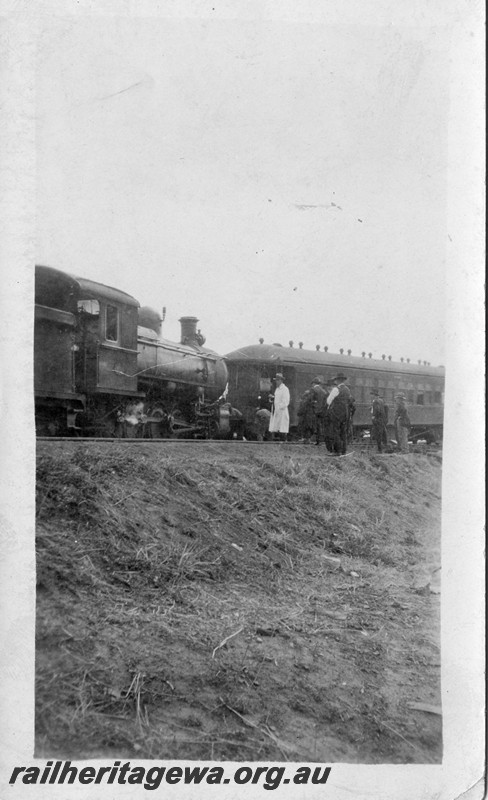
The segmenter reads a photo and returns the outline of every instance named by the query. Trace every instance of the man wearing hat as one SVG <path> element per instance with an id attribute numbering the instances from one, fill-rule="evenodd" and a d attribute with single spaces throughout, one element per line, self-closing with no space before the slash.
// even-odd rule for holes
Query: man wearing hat
<path id="1" fill-rule="evenodd" d="M 394 421 L 398 444 L 401 452 L 405 454 L 409 452 L 408 440 L 408 436 L 411 426 L 411 422 L 407 411 L 405 394 L 400 393 L 395 396 L 396 404 Z"/>
<path id="2" fill-rule="evenodd" d="M 316 435 L 316 445 L 318 446 L 325 436 L 324 426 L 326 409 L 326 402 L 328 397 L 328 393 L 323 386 L 323 380 L 320 375 L 312 380 L 311 392 L 312 398 L 312 405 L 314 417 L 314 428 Z"/>
<path id="3" fill-rule="evenodd" d="M 286 441 L 289 428 L 289 415 L 288 408 L 290 401 L 290 394 L 288 389 L 284 383 L 284 377 L 282 373 L 277 373 L 275 377 L 276 387 L 272 400 L 271 419 L 270 417 L 269 431 L 274 439 L 274 433 L 279 433 L 282 440 Z"/>
<path id="4" fill-rule="evenodd" d="M 371 409 L 372 422 L 371 437 L 376 443 L 379 454 L 383 452 L 383 446 L 388 444 L 387 428 L 388 418 L 388 407 L 380 396 L 378 390 L 374 389 L 371 391 L 372 403 Z"/>
<path id="5" fill-rule="evenodd" d="M 354 404 L 349 387 L 346 385 L 347 377 L 341 372 L 332 379 L 332 388 L 327 398 L 326 405 L 326 425 L 327 435 L 326 442 L 331 450 L 337 454 L 345 454 L 347 449 L 347 443 L 349 436 L 349 430 L 354 408 Z"/>
<path id="6" fill-rule="evenodd" d="M 346 384 L 347 376 L 340 372 L 338 375 L 331 379 L 333 387 L 330 392 L 327 399 L 327 407 L 329 408 L 334 400 L 340 395 L 345 399 L 349 400 L 351 397 L 351 393 L 349 388 Z"/>

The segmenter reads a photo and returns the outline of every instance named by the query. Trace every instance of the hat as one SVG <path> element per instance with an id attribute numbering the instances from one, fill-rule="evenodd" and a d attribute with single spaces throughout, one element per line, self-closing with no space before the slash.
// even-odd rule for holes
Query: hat
<path id="1" fill-rule="evenodd" d="M 401 399 L 405 400 L 406 398 L 405 394 L 403 393 L 399 393 L 395 395 L 395 399 Z"/>
<path id="2" fill-rule="evenodd" d="M 342 373 L 340 373 L 333 379 L 336 380 L 346 380 L 348 379 L 347 376 Z"/>
<path id="3" fill-rule="evenodd" d="M 313 384 L 317 384 L 315 383 L 322 384 L 323 382 L 323 380 L 321 376 L 317 376 L 310 382 Z"/>
<path id="4" fill-rule="evenodd" d="M 335 378 L 328 378 L 326 381 L 326 385 L 331 385 L 335 383 Z"/>
<path id="5" fill-rule="evenodd" d="M 277 373 L 275 376 L 275 380 L 278 379 L 284 380 L 284 377 L 282 373 Z"/>
<path id="6" fill-rule="evenodd" d="M 375 396 L 379 396 L 379 391 L 375 389 L 372 389 L 370 393 L 371 395 Z"/>

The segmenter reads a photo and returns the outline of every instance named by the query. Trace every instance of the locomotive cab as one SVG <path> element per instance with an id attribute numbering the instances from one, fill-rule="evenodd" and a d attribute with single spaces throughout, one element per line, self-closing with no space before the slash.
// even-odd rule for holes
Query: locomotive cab
<path id="1" fill-rule="evenodd" d="M 110 416 L 114 396 L 122 395 L 124 399 L 139 398 L 141 394 L 137 386 L 137 314 L 138 302 L 124 292 L 44 266 L 35 266 L 34 382 L 37 432 L 44 435 L 59 435 L 74 434 L 86 429 L 94 420 Z"/>

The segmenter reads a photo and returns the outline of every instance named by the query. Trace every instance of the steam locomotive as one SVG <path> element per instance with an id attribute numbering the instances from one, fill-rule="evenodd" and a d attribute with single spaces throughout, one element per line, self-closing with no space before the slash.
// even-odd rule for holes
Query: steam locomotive
<path id="1" fill-rule="evenodd" d="M 363 353 L 361 357 L 355 357 L 348 353 L 333 354 L 316 346 L 315 351 L 304 349 L 301 342 L 298 348 L 290 342 L 288 348 L 278 344 L 265 344 L 261 339 L 259 344 L 247 346 L 226 355 L 229 377 L 229 390 L 235 403 L 243 414 L 247 431 L 252 428 L 257 407 L 268 407 L 268 395 L 274 390 L 273 381 L 274 375 L 279 372 L 283 374 L 285 382 L 290 391 L 290 431 L 298 425 L 297 411 L 300 398 L 316 376 L 322 377 L 324 382 L 342 372 L 348 377 L 348 384 L 355 401 L 356 408 L 353 418 L 354 435 L 361 435 L 371 427 L 371 390 L 377 390 L 390 408 L 390 435 L 394 439 L 393 419 L 394 397 L 400 392 L 405 395 L 412 424 L 411 435 L 414 440 L 422 438 L 431 443 L 442 438 L 445 371 L 443 367 L 434 367 L 425 362 L 413 364 L 408 361 L 393 362 L 386 354 L 380 359 L 373 359 L 372 354 Z"/>
<path id="2" fill-rule="evenodd" d="M 196 327 L 198 320 L 194 317 L 181 317 L 181 343 L 161 339 L 161 316 L 152 309 L 140 306 L 135 298 L 117 289 L 45 266 L 35 266 L 34 378 L 36 431 L 39 436 L 143 436 L 150 437 L 183 436 L 193 438 L 207 438 L 226 434 L 230 429 L 229 404 L 218 401 L 225 393 L 228 375 L 224 357 L 204 347 L 205 339 Z"/>

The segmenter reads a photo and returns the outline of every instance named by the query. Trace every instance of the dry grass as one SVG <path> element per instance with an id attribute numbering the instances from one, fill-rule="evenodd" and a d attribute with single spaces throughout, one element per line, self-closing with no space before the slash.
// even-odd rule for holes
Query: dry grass
<path id="1" fill-rule="evenodd" d="M 423 596 L 412 591 L 410 570 L 420 559 L 418 538 L 439 507 L 439 462 L 424 455 L 385 458 L 356 454 L 346 459 L 326 459 L 299 447 L 235 448 L 178 445 L 167 451 L 150 447 L 134 450 L 63 444 L 56 449 L 41 446 L 38 458 L 37 578 L 38 582 L 37 732 L 38 754 L 83 756 L 94 752 L 155 758 L 320 760 L 338 754 L 338 760 L 382 761 L 436 759 L 440 753 L 440 731 L 422 730 L 423 745 L 410 722 L 419 716 L 405 711 L 407 699 L 432 700 L 438 689 L 438 671 L 429 697 L 413 697 L 397 691 L 406 675 L 413 685 L 421 665 L 406 660 L 424 630 L 437 623 Z M 407 652 L 401 651 L 406 630 L 413 632 Z M 390 694 L 382 681 L 396 670 Z M 433 661 L 427 641 L 420 652 Z M 337 570 L 329 557 L 341 559 Z"/>

